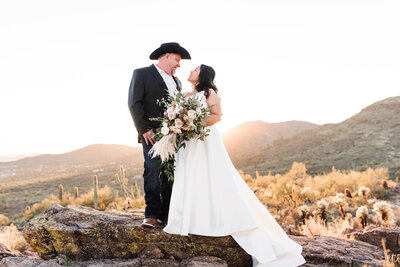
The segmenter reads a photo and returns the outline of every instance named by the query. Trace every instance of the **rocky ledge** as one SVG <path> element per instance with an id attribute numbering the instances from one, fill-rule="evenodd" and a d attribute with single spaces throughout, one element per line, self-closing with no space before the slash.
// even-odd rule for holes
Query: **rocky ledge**
<path id="1" fill-rule="evenodd" d="M 99 211 L 90 208 L 78 206 L 66 206 L 54 205 L 41 214 L 28 222 L 23 231 L 25 238 L 32 248 L 44 259 L 62 259 L 77 266 L 88 266 L 89 262 L 104 262 L 95 266 L 111 266 L 118 261 L 118 266 L 252 266 L 251 257 L 237 245 L 231 237 L 209 237 L 193 235 L 185 236 L 171 235 L 162 231 L 162 225 L 152 229 L 140 227 L 144 212 L 138 211 L 126 213 Z M 358 240 L 349 240 L 331 237 L 308 237 L 299 235 L 294 229 L 284 227 L 291 238 L 303 246 L 303 255 L 308 262 L 303 266 L 361 266 L 365 264 L 369 266 L 382 266 L 383 253 L 381 248 Z M 23 260 L 16 257 L 9 257 L 8 262 Z M 111 265 L 106 264 L 113 261 Z"/>
<path id="2" fill-rule="evenodd" d="M 400 254 L 400 228 L 392 228 L 380 227 L 368 226 L 363 230 L 346 229 L 346 237 L 365 242 L 382 248 L 382 242 L 384 242 L 385 246 L 391 253 L 396 254 Z"/>

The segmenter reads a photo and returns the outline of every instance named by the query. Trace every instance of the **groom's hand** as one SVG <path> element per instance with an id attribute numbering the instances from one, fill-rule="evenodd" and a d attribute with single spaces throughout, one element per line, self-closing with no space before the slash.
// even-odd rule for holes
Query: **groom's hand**
<path id="1" fill-rule="evenodd" d="M 143 134 L 143 138 L 144 138 L 147 145 L 150 143 L 153 145 L 154 145 L 155 141 L 153 137 L 152 138 L 153 134 L 153 130 L 149 130 L 149 131 Z"/>

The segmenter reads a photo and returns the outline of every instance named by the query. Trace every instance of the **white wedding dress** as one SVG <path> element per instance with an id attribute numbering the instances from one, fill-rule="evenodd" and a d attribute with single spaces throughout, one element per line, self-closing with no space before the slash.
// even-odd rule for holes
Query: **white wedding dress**
<path id="1" fill-rule="evenodd" d="M 181 148 L 176 155 L 176 167 L 169 212 L 168 223 L 164 229 L 166 233 L 184 235 L 193 234 L 207 236 L 226 236 L 231 235 L 235 240 L 253 259 L 253 266 L 279 266 L 283 267 L 298 266 L 306 262 L 301 254 L 302 248 L 299 244 L 290 239 L 273 217 L 248 186 L 233 165 L 217 129 L 214 125 L 207 128 L 211 130 L 205 141 L 194 139 L 187 141 L 186 148 Z M 206 102 L 202 91 L 192 96 L 200 98 L 200 100 Z"/>

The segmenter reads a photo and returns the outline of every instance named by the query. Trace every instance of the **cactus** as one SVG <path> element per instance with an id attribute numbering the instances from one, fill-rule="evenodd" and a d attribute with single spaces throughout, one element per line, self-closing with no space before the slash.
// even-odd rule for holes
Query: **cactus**
<path id="1" fill-rule="evenodd" d="M 369 188 L 364 186 L 360 186 L 359 191 L 358 189 L 358 194 L 361 196 L 368 197 L 370 193 L 370 189 Z"/>
<path id="2" fill-rule="evenodd" d="M 94 208 L 97 209 L 98 209 L 98 178 L 95 174 L 93 178 L 94 190 Z"/>
<path id="3" fill-rule="evenodd" d="M 125 173 L 123 168 L 121 165 L 120 170 L 120 175 L 116 174 L 115 175 L 115 179 L 117 184 L 120 184 L 124 200 L 127 196 L 127 189 L 126 187 L 128 183 L 128 179 L 125 177 Z"/>
<path id="4" fill-rule="evenodd" d="M 366 206 L 362 206 L 358 208 L 356 212 L 356 217 L 359 218 L 359 219 L 361 223 L 363 228 L 367 227 L 368 217 L 369 212 L 367 207 Z"/>
<path id="5" fill-rule="evenodd" d="M 322 200 L 317 201 L 317 209 L 316 213 L 321 219 L 324 223 L 326 225 L 327 225 L 328 213 L 328 209 L 329 203 L 324 199 L 320 199 Z"/>
<path id="6" fill-rule="evenodd" d="M 302 223 L 305 224 L 305 220 L 307 216 L 307 214 L 309 210 L 309 209 L 307 205 L 302 205 L 304 206 L 301 206 L 297 208 L 298 212 L 300 218 Z"/>
<path id="7" fill-rule="evenodd" d="M 381 186 L 382 188 L 386 190 L 389 189 L 389 188 L 387 180 L 383 180 Z"/>
<path id="8" fill-rule="evenodd" d="M 373 206 L 374 211 L 378 214 L 380 215 L 380 219 L 383 221 L 389 221 L 391 216 L 393 215 L 393 211 L 388 202 L 384 201 L 377 201 Z"/>
<path id="9" fill-rule="evenodd" d="M 74 189 L 74 196 L 75 198 L 79 198 L 79 190 L 77 186 L 75 186 Z"/>
<path id="10" fill-rule="evenodd" d="M 344 208 L 347 204 L 345 197 L 346 196 L 342 193 L 337 193 L 337 195 L 333 198 L 334 202 L 339 208 L 340 213 L 343 218 L 346 218 L 346 211 L 345 213 Z"/>
<path id="11" fill-rule="evenodd" d="M 126 185 L 128 184 L 128 180 L 125 176 L 125 173 L 123 168 L 121 165 L 120 169 L 121 179 L 121 185 L 124 198 L 126 198 Z"/>
<path id="12" fill-rule="evenodd" d="M 63 185 L 61 183 L 59 186 L 59 200 L 62 201 L 64 193 Z"/>
<path id="13" fill-rule="evenodd" d="M 121 181 L 118 174 L 115 174 L 115 179 L 117 184 L 120 184 Z"/>
<path id="14" fill-rule="evenodd" d="M 352 195 L 350 189 L 346 188 L 344 191 L 345 196 L 349 198 L 352 198 Z"/>

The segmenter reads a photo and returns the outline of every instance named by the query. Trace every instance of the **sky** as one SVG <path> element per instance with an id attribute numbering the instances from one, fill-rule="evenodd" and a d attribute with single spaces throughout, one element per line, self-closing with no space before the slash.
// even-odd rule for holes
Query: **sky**
<path id="1" fill-rule="evenodd" d="M 182 60 L 177 75 L 183 83 L 184 91 L 192 90 L 187 80 L 190 70 L 201 64 L 211 65 L 216 71 L 216 81 L 222 101 L 223 117 L 217 127 L 223 132 L 246 121 L 261 120 L 267 122 L 299 120 L 320 124 L 340 122 L 354 115 L 366 106 L 388 97 L 400 95 L 400 2 L 380 0 L 342 1 L 301 1 L 207 0 L 201 1 L 183 0 L 157 1 L 113 0 L 0 0 L 0 155 L 36 153 L 62 153 L 96 143 L 137 145 L 137 136 L 127 104 L 128 89 L 133 70 L 156 62 L 148 60 L 150 53 L 164 42 L 178 42 L 190 52 L 193 60 Z"/>

